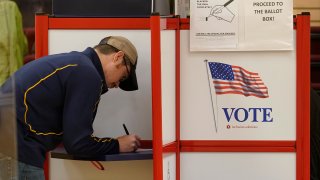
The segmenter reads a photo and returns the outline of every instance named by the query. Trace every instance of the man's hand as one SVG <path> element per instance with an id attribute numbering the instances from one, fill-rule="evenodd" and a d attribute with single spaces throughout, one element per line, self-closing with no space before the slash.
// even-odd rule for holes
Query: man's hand
<path id="1" fill-rule="evenodd" d="M 138 136 L 133 134 L 132 135 L 130 134 L 131 135 L 120 136 L 122 137 L 117 137 L 117 139 L 119 143 L 119 151 L 122 152 L 133 152 L 137 150 L 141 145 L 140 140 L 142 139 Z"/>

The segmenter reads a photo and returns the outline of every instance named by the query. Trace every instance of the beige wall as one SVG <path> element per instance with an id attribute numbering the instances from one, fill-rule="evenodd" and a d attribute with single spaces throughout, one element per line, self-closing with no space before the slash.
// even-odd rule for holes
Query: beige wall
<path id="1" fill-rule="evenodd" d="M 320 0 L 294 0 L 294 14 L 298 14 L 302 12 L 310 12 L 311 16 L 311 26 L 320 26 Z"/>

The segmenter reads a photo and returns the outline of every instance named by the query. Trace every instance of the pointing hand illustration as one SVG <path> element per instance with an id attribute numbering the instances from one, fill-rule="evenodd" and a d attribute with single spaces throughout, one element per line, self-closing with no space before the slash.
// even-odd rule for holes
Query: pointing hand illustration
<path id="1" fill-rule="evenodd" d="M 207 18 L 206 16 L 206 21 L 208 21 L 210 16 L 211 17 L 213 16 L 215 17 L 219 20 L 223 20 L 229 22 L 230 24 L 233 20 L 235 16 L 228 8 L 227 6 L 234 0 L 231 0 L 227 2 L 223 5 L 217 5 L 212 8 L 209 16 Z"/>

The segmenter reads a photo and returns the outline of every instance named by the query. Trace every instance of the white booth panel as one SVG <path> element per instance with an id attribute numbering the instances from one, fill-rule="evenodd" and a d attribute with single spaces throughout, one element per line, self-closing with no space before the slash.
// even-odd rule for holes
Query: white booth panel
<path id="1" fill-rule="evenodd" d="M 123 179 L 138 180 L 153 180 L 153 160 L 146 160 L 124 161 L 119 161 L 99 162 L 104 166 L 105 170 L 100 170 L 95 167 L 90 161 L 68 160 L 59 159 L 51 158 L 50 161 L 50 180 L 101 180 L 110 179 L 115 180 L 119 179 L 119 180 Z"/>
<path id="2" fill-rule="evenodd" d="M 230 52 L 189 52 L 189 30 L 182 30 L 180 43 L 181 47 L 181 90 L 180 101 L 181 107 L 180 111 L 181 115 L 181 140 L 282 140 L 296 140 L 296 51 L 282 51 Z M 261 98 L 253 96 L 246 96 L 238 94 L 227 94 L 217 95 L 215 89 L 208 66 L 205 60 L 241 67 L 247 71 L 258 73 L 259 76 L 266 87 L 268 94 L 268 98 Z"/>
<path id="3" fill-rule="evenodd" d="M 176 44 L 175 39 L 175 30 L 162 30 L 161 33 L 161 74 L 162 106 L 162 125 L 163 143 L 164 145 L 168 143 L 172 142 L 176 140 L 176 120 L 175 122 L 176 116 L 176 98 L 175 100 L 176 94 L 176 62 L 175 58 L 176 54 L 175 47 Z"/>
<path id="4" fill-rule="evenodd" d="M 139 90 L 131 92 L 123 91 L 119 89 L 110 89 L 107 94 L 102 95 L 98 110 L 93 127 L 95 131 L 95 136 L 102 137 L 117 137 L 125 134 L 122 124 L 125 123 L 130 133 L 138 134 L 143 140 L 152 139 L 152 120 L 151 116 L 152 114 L 151 98 L 151 35 L 149 30 L 49 30 L 49 54 L 54 54 L 63 52 L 78 51 L 82 51 L 88 46 L 92 47 L 99 43 L 105 36 L 118 35 L 123 36 L 129 39 L 135 46 L 138 52 L 137 76 L 139 88 Z"/>
<path id="5" fill-rule="evenodd" d="M 198 179 L 205 180 L 267 180 L 296 180 L 296 153 L 240 153 L 218 152 L 220 153 L 181 153 L 181 172 L 180 170 L 182 180 L 194 180 Z"/>
<path id="6" fill-rule="evenodd" d="M 163 156 L 163 179 L 166 180 L 176 180 L 176 154 L 174 153 L 164 153 Z"/>

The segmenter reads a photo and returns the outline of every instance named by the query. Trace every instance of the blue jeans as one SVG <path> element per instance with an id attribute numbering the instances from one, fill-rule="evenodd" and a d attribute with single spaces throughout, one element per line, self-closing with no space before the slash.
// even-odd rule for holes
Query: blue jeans
<path id="1" fill-rule="evenodd" d="M 42 168 L 37 167 L 20 162 L 18 162 L 18 173 L 19 179 L 17 180 L 45 180 L 44 171 Z"/>

